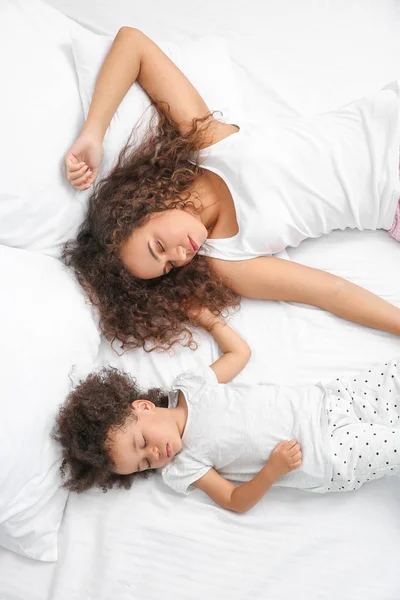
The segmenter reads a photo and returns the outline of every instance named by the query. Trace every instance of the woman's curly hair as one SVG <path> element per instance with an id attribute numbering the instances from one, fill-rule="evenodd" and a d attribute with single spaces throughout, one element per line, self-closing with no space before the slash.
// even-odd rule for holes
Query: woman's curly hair
<path id="1" fill-rule="evenodd" d="M 138 399 L 146 399 L 163 408 L 168 408 L 168 396 L 161 390 L 155 387 L 144 393 L 129 375 L 112 368 L 104 368 L 99 371 L 91 374 L 74 390 L 68 396 L 57 417 L 52 436 L 62 447 L 63 460 L 61 466 L 61 473 L 64 480 L 63 486 L 69 490 L 80 493 L 94 487 L 99 487 L 106 491 L 114 486 L 130 489 L 134 477 L 147 477 L 150 472 L 144 471 L 126 475 L 115 474 L 115 465 L 110 455 L 112 444 L 108 435 L 113 431 L 125 426 L 132 419 L 136 418 L 131 406 L 132 402 Z"/>
<path id="2" fill-rule="evenodd" d="M 63 254 L 64 262 L 72 268 L 92 303 L 100 310 L 100 328 L 109 340 L 119 339 L 126 348 L 142 347 L 146 350 L 170 348 L 176 341 L 195 348 L 189 325 L 188 309 L 203 306 L 218 314 L 225 308 L 239 304 L 238 297 L 209 266 L 203 256 L 196 255 L 191 262 L 165 276 L 143 281 L 129 273 L 120 259 L 120 247 L 130 236 L 133 230 L 147 222 L 152 214 L 175 208 L 193 207 L 192 185 L 202 171 L 199 165 L 199 150 L 210 120 L 208 115 L 201 119 L 194 119 L 190 130 L 186 133 L 180 132 L 176 124 L 169 116 L 169 110 L 155 104 L 156 113 L 140 146 L 130 140 L 120 154 L 116 165 L 109 174 L 97 184 L 89 201 L 88 212 L 76 239 L 67 242 Z"/>

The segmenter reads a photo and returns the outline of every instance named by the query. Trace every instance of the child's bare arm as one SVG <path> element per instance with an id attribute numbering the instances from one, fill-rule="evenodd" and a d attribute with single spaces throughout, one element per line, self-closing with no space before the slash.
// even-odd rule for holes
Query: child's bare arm
<path id="1" fill-rule="evenodd" d="M 211 469 L 202 477 L 193 484 L 197 488 L 201 489 L 218 504 L 224 508 L 239 513 L 247 511 L 260 501 L 276 480 L 286 473 L 298 468 L 301 464 L 302 460 L 302 453 L 297 440 L 281 441 L 273 451 L 268 461 L 258 474 L 249 481 L 237 487 L 231 482 L 222 477 L 217 471 Z"/>
<path id="2" fill-rule="evenodd" d="M 219 383 L 227 383 L 239 374 L 249 361 L 251 354 L 251 350 L 249 346 L 238 333 L 233 330 L 222 318 L 214 315 L 208 309 L 204 308 L 192 315 L 193 320 L 200 326 L 207 330 L 214 338 L 223 354 L 220 358 L 211 365 L 218 379 Z"/>

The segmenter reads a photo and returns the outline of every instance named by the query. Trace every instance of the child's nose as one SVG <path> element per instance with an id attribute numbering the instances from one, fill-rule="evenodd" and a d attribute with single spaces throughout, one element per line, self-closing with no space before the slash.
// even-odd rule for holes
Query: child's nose
<path id="1" fill-rule="evenodd" d="M 153 446 L 155 447 L 152 447 L 150 451 L 151 451 L 151 458 L 154 460 L 159 460 L 160 456 L 160 452 L 158 448 L 159 447 Z"/>

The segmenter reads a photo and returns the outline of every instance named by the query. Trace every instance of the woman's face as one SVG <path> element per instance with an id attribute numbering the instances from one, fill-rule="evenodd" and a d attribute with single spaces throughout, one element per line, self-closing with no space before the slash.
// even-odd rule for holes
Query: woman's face
<path id="1" fill-rule="evenodd" d="M 135 276 L 141 279 L 152 279 L 168 273 L 174 268 L 178 268 L 190 262 L 207 238 L 207 230 L 198 216 L 196 216 L 185 210 L 179 209 L 173 209 L 153 214 L 147 223 L 133 231 L 130 237 L 121 247 L 121 259 L 128 270 Z"/>

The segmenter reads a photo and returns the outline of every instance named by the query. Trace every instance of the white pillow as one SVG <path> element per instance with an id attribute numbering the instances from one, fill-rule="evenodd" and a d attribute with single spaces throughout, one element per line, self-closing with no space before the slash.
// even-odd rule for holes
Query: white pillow
<path id="1" fill-rule="evenodd" d="M 70 43 L 70 28 L 80 28 L 77 24 L 48 6 L 34 0 L 1 0 L 0 5 L 0 37 L 1 41 L 0 68 L 3 83 L 0 98 L 0 113 L 2 117 L 0 155 L 0 244 L 33 250 L 58 256 L 60 244 L 74 235 L 83 218 L 88 194 L 75 191 L 65 178 L 63 157 L 83 126 L 83 115 Z"/>
<path id="2" fill-rule="evenodd" d="M 90 305 L 86 303 L 83 292 L 72 276 L 57 259 L 0 245 L 0 269 L 2 276 L 2 293 L 0 297 L 0 368 L 0 545 L 31 558 L 48 561 L 57 560 L 57 535 L 68 493 L 59 487 L 60 450 L 50 436 L 56 412 L 70 390 L 70 376 L 83 377 L 92 370 L 100 343 L 98 331 L 93 319 Z"/>
<path id="3" fill-rule="evenodd" d="M 222 112 L 221 120 L 231 123 L 241 122 L 241 102 L 232 63 L 229 54 L 227 40 L 219 37 L 205 37 L 182 46 L 157 42 L 162 49 L 185 74 L 203 97 L 210 110 Z M 103 146 L 104 156 L 102 170 L 102 175 L 114 164 L 121 149 L 125 144 L 135 124 L 140 123 L 140 128 L 145 128 L 152 114 L 148 109 L 151 104 L 150 99 L 138 83 L 135 83 L 124 98 L 112 120 L 105 137 Z M 85 115 L 87 115 L 92 97 L 98 73 L 113 41 L 110 37 L 96 35 L 86 30 L 78 29 L 71 34 L 72 46 L 79 83 L 79 88 Z"/>

